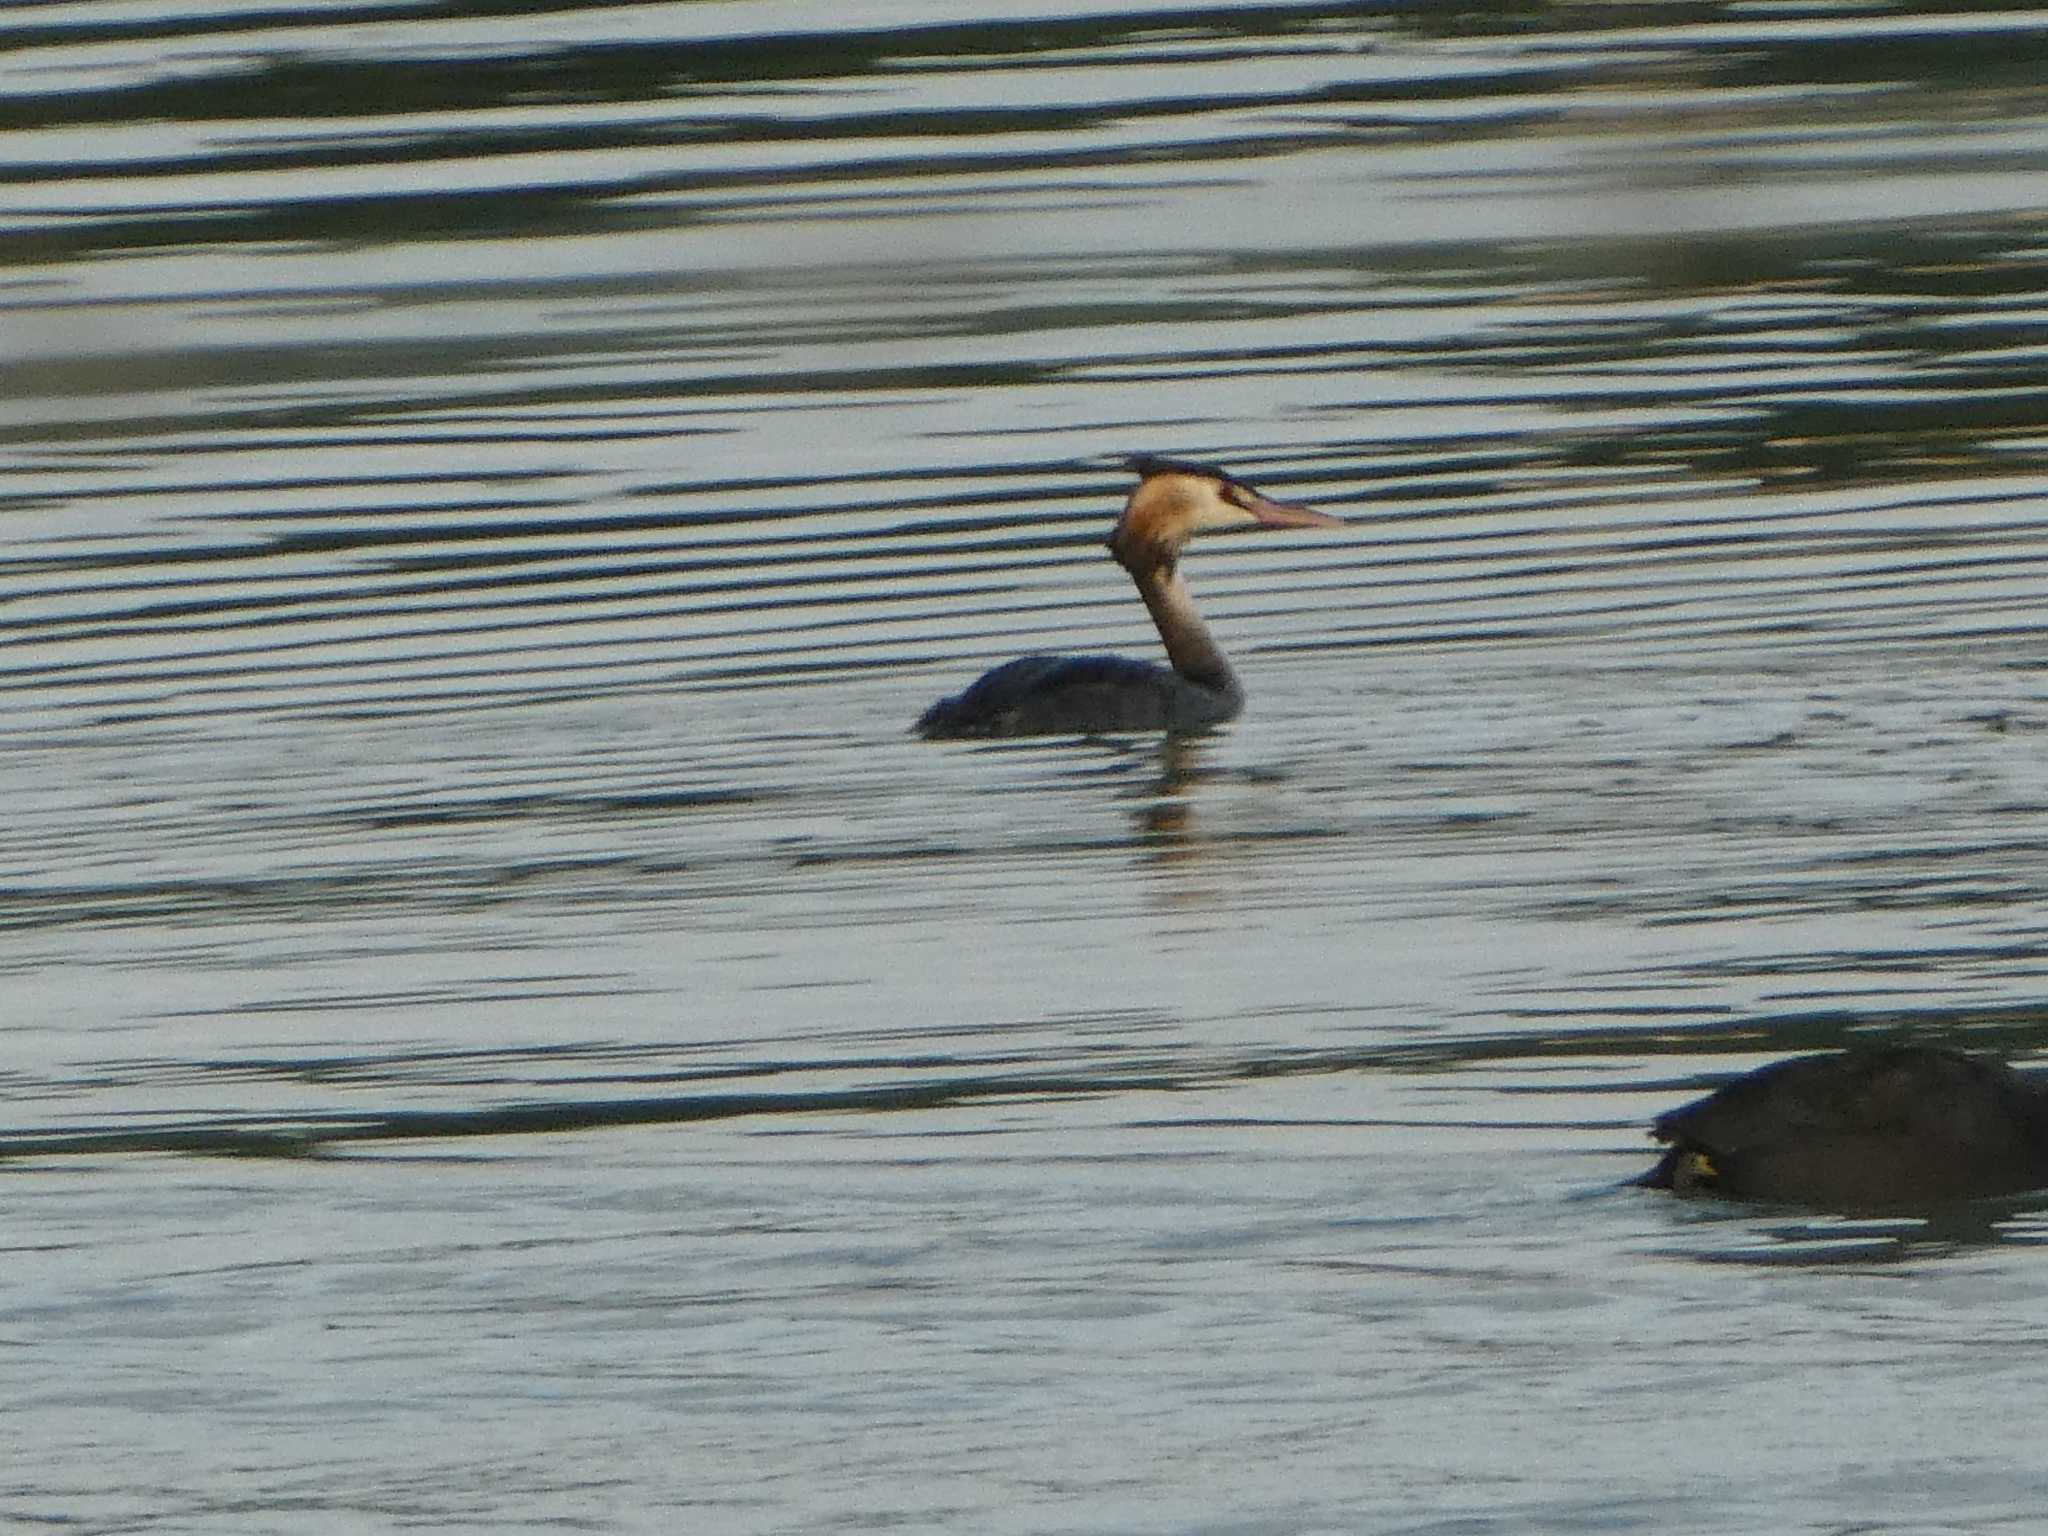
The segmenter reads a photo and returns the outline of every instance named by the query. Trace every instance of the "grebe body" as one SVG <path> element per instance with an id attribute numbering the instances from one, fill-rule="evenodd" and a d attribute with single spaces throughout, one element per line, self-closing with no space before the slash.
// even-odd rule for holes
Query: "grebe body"
<path id="1" fill-rule="evenodd" d="M 938 701 L 921 716 L 915 728 L 922 736 L 939 739 L 1151 731 L 1194 732 L 1227 722 L 1242 711 L 1245 691 L 1201 618 L 1179 569 L 1179 556 L 1188 540 L 1201 534 L 1266 529 L 1345 526 L 1341 520 L 1316 510 L 1271 499 L 1216 467 L 1143 456 L 1127 463 L 1140 476 L 1108 541 L 1109 551 L 1132 579 L 1161 636 L 1170 666 L 1108 655 L 1028 655 L 993 668 L 960 694 Z"/>

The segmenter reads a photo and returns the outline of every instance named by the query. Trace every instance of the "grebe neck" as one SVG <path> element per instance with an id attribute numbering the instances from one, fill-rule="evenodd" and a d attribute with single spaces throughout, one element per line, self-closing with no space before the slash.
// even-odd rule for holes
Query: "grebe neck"
<path id="1" fill-rule="evenodd" d="M 1210 634 L 1179 571 L 1177 560 L 1132 569 L 1130 574 L 1156 626 L 1174 670 L 1192 683 L 1227 694 L 1239 691 L 1238 681 L 1225 655 Z"/>

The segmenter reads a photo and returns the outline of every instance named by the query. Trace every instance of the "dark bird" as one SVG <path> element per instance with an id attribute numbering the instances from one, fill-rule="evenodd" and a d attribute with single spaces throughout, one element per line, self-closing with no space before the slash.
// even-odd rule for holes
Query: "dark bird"
<path id="1" fill-rule="evenodd" d="M 1188 539 L 1200 534 L 1261 529 L 1345 526 L 1342 520 L 1309 508 L 1273 500 L 1214 466 L 1141 456 L 1127 463 L 1140 477 L 1106 543 L 1131 578 L 1157 627 L 1172 666 L 1113 656 L 1028 655 L 994 668 L 961 693 L 932 705 L 915 727 L 926 738 L 966 738 L 1143 731 L 1191 732 L 1229 721 L 1241 713 L 1245 692 L 1204 623 L 1179 572 L 1179 556 Z"/>
<path id="2" fill-rule="evenodd" d="M 1912 1208 L 2048 1188 L 2048 1086 L 1990 1060 L 1946 1048 L 1902 1044 L 1799 1057 L 1763 1067 L 1654 1120 L 1651 1134 L 1670 1146 L 1654 1169 L 1637 1182 L 1649 1188 L 1846 1211 Z"/>

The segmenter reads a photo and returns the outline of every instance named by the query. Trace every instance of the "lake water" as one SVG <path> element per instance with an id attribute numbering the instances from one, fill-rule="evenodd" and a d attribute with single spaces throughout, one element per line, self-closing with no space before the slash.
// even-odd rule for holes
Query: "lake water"
<path id="1" fill-rule="evenodd" d="M 0 14 L 0 637 L 0 965 L 6 970 L 3 1519 L 76 1531 L 1401 1532 L 2013 1532 L 2048 1504 L 2033 1413 L 2048 1380 L 2048 1202 L 1929 1224 L 1712 1208 L 1622 1186 L 1649 1164 L 1646 1120 L 1720 1077 L 1796 1051 L 1906 1034 L 2032 1060 L 2048 1049 L 2048 15 L 2003 5 L 1127 6 L 331 3 L 76 0 Z M 1047 647 L 1155 653 L 1144 611 L 1101 547 L 1137 451 L 1213 460 L 1350 526 L 1196 546 L 1186 569 L 1252 700 L 1212 737 L 931 745 L 909 723 L 993 662 Z"/>

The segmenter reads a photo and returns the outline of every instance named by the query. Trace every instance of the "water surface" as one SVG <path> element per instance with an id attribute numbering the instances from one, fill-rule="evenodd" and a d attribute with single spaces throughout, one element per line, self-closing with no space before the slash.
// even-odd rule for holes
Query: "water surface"
<path id="1" fill-rule="evenodd" d="M 10 1519 L 106 1530 L 445 1528 L 1132 1531 L 2013 1530 L 2048 1495 L 2029 1425 L 2041 1213 L 2025 1201 L 1923 1223 L 1702 1208 L 1632 1190 L 1648 1117 L 1722 1076 L 1795 1051 L 1908 1034 L 2030 1059 L 2048 1049 L 2048 656 L 2041 15 L 2031 8 L 1807 4 L 1466 9 L 875 6 L 838 20 L 789 4 L 215 7 L 19 4 L 0 17 L 0 518 L 0 928 L 11 996 L 1 1144 L 12 1202 Z M 908 724 L 987 665 L 1036 648 L 1152 650 L 1142 610 L 1100 545 L 1137 450 L 1215 460 L 1350 527 L 1198 546 L 1188 574 L 1252 695 L 1245 718 L 1216 736 L 934 746 Z"/>

